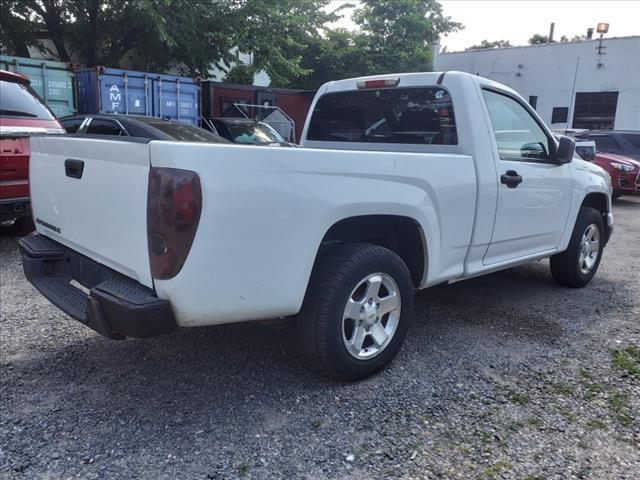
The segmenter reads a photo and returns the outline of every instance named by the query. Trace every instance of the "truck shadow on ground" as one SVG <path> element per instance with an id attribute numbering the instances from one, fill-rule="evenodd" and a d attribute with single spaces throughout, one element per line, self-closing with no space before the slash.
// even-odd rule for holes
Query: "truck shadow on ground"
<path id="1" fill-rule="evenodd" d="M 254 323 L 195 329 L 185 329 L 163 337 L 141 340 L 131 339 L 119 342 L 96 336 L 68 340 L 62 348 L 51 346 L 3 366 L 6 392 L 5 408 L 26 412 L 34 408 L 53 409 L 80 417 L 88 414 L 92 422 L 112 422 L 115 413 L 120 420 L 119 428 L 129 429 L 146 422 L 146 428 L 155 428 L 179 420 L 183 428 L 197 428 L 200 424 L 241 423 L 264 413 L 259 406 L 286 404 L 301 396 L 355 391 L 385 382 L 403 382 L 396 370 L 419 365 L 425 369 L 421 374 L 435 376 L 434 383 L 438 384 L 450 369 L 443 366 L 480 357 L 493 347 L 508 357 L 504 344 L 532 344 L 553 350 L 557 342 L 570 343 L 581 331 L 589 328 L 603 316 L 625 307 L 630 300 L 625 287 L 600 277 L 583 290 L 558 288 L 551 279 L 546 262 L 534 264 L 449 286 L 438 286 L 418 294 L 416 298 L 416 319 L 401 355 L 386 371 L 356 386 L 334 384 L 319 378 L 307 368 L 297 345 L 294 325 L 270 326 Z"/>

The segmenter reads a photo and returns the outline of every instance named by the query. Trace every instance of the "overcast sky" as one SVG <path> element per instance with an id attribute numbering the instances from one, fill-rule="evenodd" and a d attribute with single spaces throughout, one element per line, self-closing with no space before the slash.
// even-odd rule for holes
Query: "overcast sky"
<path id="1" fill-rule="evenodd" d="M 576 1 L 557 0 L 537 1 L 514 0 L 510 1 L 450 0 L 440 0 L 445 14 L 454 20 L 463 23 L 465 29 L 441 39 L 441 45 L 451 51 L 462 50 L 483 40 L 509 40 L 512 45 L 525 45 L 530 37 L 536 33 L 548 35 L 550 22 L 555 22 L 554 38 L 558 39 L 563 35 L 569 37 L 586 33 L 587 28 L 596 26 L 598 22 L 610 22 L 609 37 L 620 36 L 640 35 L 640 1 L 636 0 L 619 1 L 615 0 Z M 356 28 L 349 18 L 345 18 L 336 25 L 350 29 Z M 349 2 L 345 0 L 333 0 L 330 9 Z"/>

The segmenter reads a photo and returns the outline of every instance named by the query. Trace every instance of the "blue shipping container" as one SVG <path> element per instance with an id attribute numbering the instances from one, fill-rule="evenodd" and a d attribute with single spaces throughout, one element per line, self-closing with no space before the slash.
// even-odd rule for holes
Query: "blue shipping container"
<path id="1" fill-rule="evenodd" d="M 112 113 L 162 117 L 166 117 L 197 125 L 199 121 L 199 93 L 200 87 L 193 79 L 145 72 L 99 67 L 92 69 L 84 69 L 76 72 L 76 77 L 78 96 L 78 109 L 80 113 Z"/>
<path id="2" fill-rule="evenodd" d="M 199 104 L 200 86 L 192 78 L 166 75 L 160 75 L 154 81 L 154 115 L 162 117 L 168 116 L 170 118 L 196 125 L 198 124 L 200 115 Z"/>
<path id="3" fill-rule="evenodd" d="M 22 74 L 30 79 L 32 87 L 45 102 L 57 117 L 61 117 L 75 113 L 75 98 L 73 86 L 74 73 L 62 62 L 50 61 L 37 59 L 0 55 L 0 69 Z"/>

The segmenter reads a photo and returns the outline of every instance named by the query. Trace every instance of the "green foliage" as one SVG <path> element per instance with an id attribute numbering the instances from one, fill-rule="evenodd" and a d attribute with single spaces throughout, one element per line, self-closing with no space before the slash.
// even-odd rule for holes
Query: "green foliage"
<path id="1" fill-rule="evenodd" d="M 292 54 L 302 56 L 301 64 L 309 73 L 295 77 L 279 86 L 315 89 L 329 80 L 369 75 L 403 72 L 432 71 L 431 47 L 441 36 L 462 29 L 462 25 L 443 15 L 441 6 L 436 0 L 361 0 L 353 14 L 353 21 L 360 28 L 353 33 L 343 29 L 325 30 L 321 38 L 315 37 L 306 43 L 298 45 Z"/>
<path id="2" fill-rule="evenodd" d="M 252 53 L 253 63 L 247 68 L 239 67 L 229 72 L 232 79 L 245 83 L 253 72 L 265 69 L 274 85 L 314 89 L 329 80 L 354 76 L 399 72 L 428 71 L 432 68 L 431 46 L 440 36 L 461 29 L 462 25 L 443 15 L 441 5 L 435 0 L 361 0 L 354 11 L 353 20 L 360 29 L 355 32 L 327 27 L 340 18 L 340 10 L 351 5 L 345 4 L 333 12 L 325 11 L 331 0 L 7 0 L 3 0 L 3 13 L 0 19 L 0 41 L 8 54 L 26 55 L 26 46 L 38 45 L 37 35 L 46 32 L 53 42 L 61 61 L 70 61 L 80 66 L 106 65 L 145 70 L 161 70 L 174 66 L 186 74 L 207 76 L 212 63 L 227 72 L 234 63 L 233 47 Z"/>
<path id="3" fill-rule="evenodd" d="M 548 36 L 539 34 L 534 34 L 528 41 L 529 44 L 532 45 L 542 44 L 549 43 L 548 40 Z"/>
<path id="4" fill-rule="evenodd" d="M 640 347 L 634 346 L 633 345 L 622 349 L 611 350 L 612 364 L 616 369 L 622 370 L 626 374 L 633 377 L 640 377 Z"/>
<path id="5" fill-rule="evenodd" d="M 224 81 L 228 83 L 248 85 L 252 85 L 254 77 L 255 70 L 250 66 L 242 64 L 237 64 L 231 68 L 225 76 Z"/>
<path id="6" fill-rule="evenodd" d="M 484 49 L 499 48 L 510 47 L 511 45 L 508 40 L 496 40 L 494 41 L 482 40 L 480 44 L 471 46 L 466 49 L 467 51 L 472 50 Z"/>

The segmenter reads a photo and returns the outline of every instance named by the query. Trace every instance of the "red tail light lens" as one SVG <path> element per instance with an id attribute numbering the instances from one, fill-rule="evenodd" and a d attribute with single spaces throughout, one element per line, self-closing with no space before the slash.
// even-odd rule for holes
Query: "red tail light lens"
<path id="1" fill-rule="evenodd" d="M 388 79 L 366 80 L 357 82 L 357 88 L 360 89 L 378 88 L 391 87 L 395 87 L 399 84 L 400 78 L 390 78 Z"/>
<path id="2" fill-rule="evenodd" d="M 196 234 L 201 212 L 202 198 L 200 181 L 198 175 L 194 172 L 186 170 L 169 168 L 151 168 L 149 176 L 149 184 L 147 206 L 148 244 L 149 257 L 152 276 L 157 279 L 166 279 L 174 277 L 181 269 L 186 259 Z"/>

